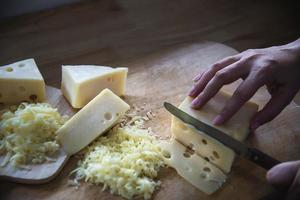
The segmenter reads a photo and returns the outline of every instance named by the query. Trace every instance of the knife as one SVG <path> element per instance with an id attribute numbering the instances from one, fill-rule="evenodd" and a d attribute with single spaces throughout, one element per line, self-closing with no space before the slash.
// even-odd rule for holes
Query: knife
<path id="1" fill-rule="evenodd" d="M 200 121 L 181 110 L 171 104 L 167 102 L 164 102 L 164 107 L 172 114 L 184 122 L 193 126 L 198 130 L 205 133 L 206 134 L 220 142 L 233 150 L 239 155 L 244 157 L 262 167 L 268 170 L 281 162 L 270 156 L 255 148 L 248 147 L 248 146 L 226 134 L 220 130 L 217 129 L 207 124 Z"/>

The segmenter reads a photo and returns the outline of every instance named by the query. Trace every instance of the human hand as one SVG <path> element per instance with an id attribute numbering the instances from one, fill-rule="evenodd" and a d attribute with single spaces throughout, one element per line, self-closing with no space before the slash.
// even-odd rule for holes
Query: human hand
<path id="1" fill-rule="evenodd" d="M 217 93 L 223 85 L 231 83 L 240 78 L 245 79 L 238 87 L 219 115 L 213 120 L 214 124 L 222 124 L 234 115 L 240 108 L 244 104 L 253 96 L 260 87 L 266 85 L 271 96 L 269 102 L 251 119 L 250 127 L 252 131 L 260 126 L 276 117 L 291 101 L 298 91 L 300 87 L 300 39 L 286 45 L 260 49 L 248 50 L 236 55 L 228 57 L 212 65 L 208 70 L 203 73 L 198 75 L 194 78 L 195 84 L 188 95 L 195 98 L 192 103 L 192 108 L 199 109 Z"/>
<path id="2" fill-rule="evenodd" d="M 267 172 L 267 178 L 268 182 L 276 187 L 282 188 L 286 188 L 287 190 L 286 200 L 298 200 L 300 196 L 300 160 L 296 161 L 294 161 L 282 163 L 274 167 Z"/>

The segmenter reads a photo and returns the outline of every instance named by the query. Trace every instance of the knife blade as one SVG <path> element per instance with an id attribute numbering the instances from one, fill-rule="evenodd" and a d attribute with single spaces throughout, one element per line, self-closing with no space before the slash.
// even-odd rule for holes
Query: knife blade
<path id="1" fill-rule="evenodd" d="M 270 156 L 255 148 L 249 147 L 248 146 L 226 134 L 222 131 L 214 127 L 202 122 L 183 111 L 171 104 L 167 102 L 164 102 L 164 107 L 172 114 L 183 122 L 193 126 L 194 127 L 198 130 L 205 133 L 206 134 L 220 142 L 234 151 L 239 155 L 244 157 L 258 165 L 268 170 L 281 162 Z"/>

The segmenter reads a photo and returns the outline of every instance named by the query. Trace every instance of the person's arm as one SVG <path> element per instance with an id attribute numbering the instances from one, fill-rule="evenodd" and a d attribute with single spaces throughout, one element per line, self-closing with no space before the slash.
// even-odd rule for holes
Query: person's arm
<path id="1" fill-rule="evenodd" d="M 195 84 L 188 95 L 196 98 L 192 103 L 192 107 L 196 109 L 200 108 L 216 94 L 223 85 L 231 83 L 240 78 L 244 79 L 234 93 L 232 97 L 227 103 L 221 112 L 214 120 L 214 124 L 222 124 L 230 118 L 239 110 L 241 106 L 253 96 L 260 87 L 266 85 L 272 97 L 262 110 L 257 113 L 252 120 L 250 128 L 254 130 L 260 126 L 276 117 L 291 101 L 299 90 L 300 86 L 300 39 L 286 45 L 272 47 L 261 49 L 251 49 L 236 55 L 228 57 L 212 65 L 208 70 L 203 73 L 198 75 L 194 78 Z"/>

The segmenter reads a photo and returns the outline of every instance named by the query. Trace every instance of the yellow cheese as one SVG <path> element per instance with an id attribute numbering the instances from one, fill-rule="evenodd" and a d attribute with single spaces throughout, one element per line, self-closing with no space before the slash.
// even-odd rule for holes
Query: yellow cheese
<path id="1" fill-rule="evenodd" d="M 121 96 L 125 94 L 125 87 L 128 68 L 114 68 L 101 66 L 85 65 L 78 65 L 76 66 L 62 66 L 62 80 L 61 87 L 63 95 L 67 98 L 71 105 L 75 108 L 81 108 L 87 104 L 91 100 L 100 93 L 103 89 L 107 88 L 113 91 L 116 95 Z"/>
<path id="2" fill-rule="evenodd" d="M 107 135 L 98 138 L 89 146 L 85 150 L 84 158 L 78 164 L 78 168 L 74 171 L 76 174 L 75 183 L 82 179 L 88 182 L 98 185 L 103 182 L 103 190 L 108 187 L 113 194 L 118 194 L 127 199 L 136 199 L 138 197 L 146 199 L 150 199 L 152 194 L 161 182 L 154 179 L 158 176 L 158 171 L 164 164 L 162 155 L 156 139 L 152 134 L 151 129 L 143 129 L 136 125 L 131 125 L 122 127 L 116 126 L 109 131 Z"/>
<path id="3" fill-rule="evenodd" d="M 249 123 L 252 116 L 257 112 L 258 107 L 255 103 L 247 102 L 228 122 L 221 126 L 216 126 L 212 124 L 212 120 L 219 114 L 226 102 L 230 97 L 230 95 L 223 92 L 219 92 L 216 96 L 211 99 L 204 107 L 199 110 L 192 109 L 190 105 L 193 99 L 191 97 L 187 97 L 180 105 L 179 108 L 194 117 L 201 121 L 211 125 L 224 132 L 236 139 L 242 141 L 247 137 L 249 130 Z M 227 173 L 230 171 L 232 163 L 234 159 L 234 152 L 229 148 L 225 146 L 216 140 L 201 132 L 197 130 L 193 127 L 189 125 L 185 124 L 180 120 L 174 117 L 173 116 L 171 128 L 174 137 L 183 144 L 187 146 L 192 145 L 196 152 L 198 154 L 216 165 L 225 172 Z"/>
<path id="4" fill-rule="evenodd" d="M 91 142 L 98 136 L 102 134 L 114 125 L 117 121 L 130 107 L 129 105 L 111 91 L 109 89 L 105 89 L 91 101 L 83 108 L 78 112 L 57 131 L 57 136 L 65 152 L 70 155 L 74 154 L 86 146 Z"/>
<path id="5" fill-rule="evenodd" d="M 219 189 L 226 180 L 227 176 L 219 169 L 201 157 L 196 154 L 193 154 L 189 156 L 185 156 L 186 147 L 181 144 L 175 140 L 169 142 L 161 142 L 160 146 L 162 150 L 164 157 L 165 163 L 170 166 L 174 168 L 180 176 L 181 176 L 186 180 L 197 188 L 204 192 L 208 194 L 212 194 L 214 192 Z"/>
<path id="6" fill-rule="evenodd" d="M 29 59 L 21 61 L 1 67 L 0 68 L 0 103 L 9 105 L 16 104 L 21 103 L 19 102 L 26 101 L 30 102 L 32 101 L 36 102 L 41 102 L 45 100 L 45 85 L 44 80 L 36 65 L 34 59 Z"/>

